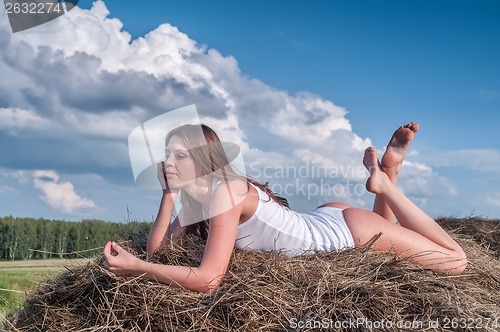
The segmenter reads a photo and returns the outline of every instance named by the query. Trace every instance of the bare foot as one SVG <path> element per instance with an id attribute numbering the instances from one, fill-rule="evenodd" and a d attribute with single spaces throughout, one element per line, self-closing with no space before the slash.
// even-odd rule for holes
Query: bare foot
<path id="1" fill-rule="evenodd" d="M 376 149 L 372 147 L 368 147 L 365 151 L 363 163 L 370 173 L 370 177 L 367 179 L 366 186 L 367 190 L 372 193 L 377 194 L 381 194 L 387 182 L 390 181 L 386 173 L 382 169 L 377 157 Z"/>
<path id="2" fill-rule="evenodd" d="M 396 175 L 398 174 L 403 161 L 411 141 L 412 141 L 419 128 L 419 124 L 415 122 L 411 122 L 407 124 L 398 128 L 394 133 L 381 160 L 381 166 L 384 171 L 385 172 L 390 175 L 394 174 Z"/>

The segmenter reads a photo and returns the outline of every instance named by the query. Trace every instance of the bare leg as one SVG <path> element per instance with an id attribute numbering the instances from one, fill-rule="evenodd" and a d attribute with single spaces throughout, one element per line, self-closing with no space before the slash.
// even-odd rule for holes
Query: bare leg
<path id="1" fill-rule="evenodd" d="M 381 232 L 381 237 L 373 244 L 373 249 L 383 251 L 394 251 L 399 256 L 416 262 L 427 268 L 437 271 L 458 274 L 464 271 L 467 262 L 465 254 L 462 249 L 440 226 L 413 203 L 391 182 L 387 174 L 383 172 L 377 160 L 375 148 L 368 148 L 365 153 L 364 162 L 370 172 L 370 177 L 367 182 L 367 189 L 371 192 L 382 196 L 400 222 L 403 227 L 399 227 L 391 223 L 387 223 L 385 219 L 373 212 L 354 208 L 349 208 L 344 210 L 345 219 L 357 246 L 362 246 L 369 242 Z"/>
<path id="2" fill-rule="evenodd" d="M 398 128 L 394 133 L 381 160 L 381 166 L 391 182 L 396 185 L 400 169 L 407 150 L 416 133 L 418 132 L 419 126 L 416 122 L 412 122 Z M 389 221 L 393 222 L 397 221 L 395 215 L 381 195 L 376 195 L 374 203 L 373 211 Z"/>

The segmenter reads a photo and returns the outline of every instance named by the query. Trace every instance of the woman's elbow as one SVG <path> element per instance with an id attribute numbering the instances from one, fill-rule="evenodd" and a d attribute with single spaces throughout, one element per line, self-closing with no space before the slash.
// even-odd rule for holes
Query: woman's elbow
<path id="1" fill-rule="evenodd" d="M 162 241 L 156 241 L 148 240 L 147 244 L 146 245 L 146 252 L 148 256 L 149 257 L 150 257 L 156 253 L 156 252 L 164 247 L 167 242 L 167 239 L 163 239 Z"/>
<path id="2" fill-rule="evenodd" d="M 458 255 L 457 261 L 458 265 L 455 269 L 452 270 L 450 274 L 457 275 L 462 274 L 465 270 L 468 264 L 468 260 L 466 255 L 462 248 Z"/>
<path id="3" fill-rule="evenodd" d="M 155 246 L 149 243 L 147 243 L 146 248 L 146 253 L 148 257 L 149 257 L 153 256 L 156 251 L 158 250 L 158 246 Z"/>
<path id="4" fill-rule="evenodd" d="M 208 275 L 202 279 L 199 286 L 197 290 L 202 293 L 207 294 L 211 294 L 216 291 L 219 287 L 223 279 L 224 275 L 218 275 L 210 274 L 212 275 Z"/>
<path id="5" fill-rule="evenodd" d="M 454 255 L 453 259 L 443 266 L 444 267 L 443 271 L 445 274 L 452 275 L 458 275 L 462 274 L 465 270 L 468 264 L 468 260 L 466 255 L 462 248 L 458 248 L 460 249 L 456 250 L 456 255 Z"/>

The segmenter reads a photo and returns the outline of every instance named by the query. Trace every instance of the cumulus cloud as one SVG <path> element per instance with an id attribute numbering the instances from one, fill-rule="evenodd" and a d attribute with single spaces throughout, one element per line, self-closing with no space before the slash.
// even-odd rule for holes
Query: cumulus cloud
<path id="1" fill-rule="evenodd" d="M 33 183 L 44 201 L 55 209 L 69 213 L 94 208 L 96 204 L 92 201 L 78 196 L 70 182 L 61 182 L 57 174 L 70 168 L 74 172 L 99 174 L 104 177 L 119 174 L 132 178 L 126 145 L 128 134 L 143 122 L 165 112 L 195 103 L 203 121 L 216 128 L 222 138 L 240 144 L 249 175 L 259 177 L 266 166 L 276 169 L 284 165 L 298 169 L 306 165 L 340 170 L 335 177 L 326 178 L 328 188 L 338 188 L 328 198 L 332 200 L 347 200 L 358 207 L 366 205 L 363 194 L 349 196 L 350 186 L 363 184 L 362 151 L 373 142 L 354 133 L 347 117 L 347 110 L 319 96 L 305 92 L 292 95 L 275 89 L 258 80 L 250 78 L 241 73 L 236 59 L 200 45 L 176 27 L 165 23 L 144 36 L 133 40 L 119 19 L 111 18 L 103 1 L 96 1 L 90 11 L 76 7 L 65 15 L 42 26 L 14 34 L 10 32 L 5 13 L 0 9 L 0 116 L 0 137 L 11 150 L 0 156 L 0 164 L 15 168 L 55 170 L 36 173 Z M 426 187 L 445 186 L 448 195 L 453 193 L 453 185 L 420 164 L 407 167 L 419 174 L 403 183 L 404 189 L 423 199 L 434 192 Z M 295 198 L 313 206 L 326 189 L 319 176 L 302 177 L 297 184 L 313 184 L 318 191 L 317 197 L 297 191 Z M 292 179 L 275 175 L 269 180 L 283 186 Z"/>
<path id="2" fill-rule="evenodd" d="M 13 132 L 17 132 L 20 130 L 40 130 L 47 129 L 49 122 L 31 110 L 26 110 L 14 108 L 11 109 L 7 108 L 0 108 L 0 128 L 2 128 Z"/>
<path id="3" fill-rule="evenodd" d="M 249 152 L 247 161 L 275 162 L 277 153 L 282 155 L 279 159 L 299 166 L 309 158 L 322 155 L 330 161 L 335 158 L 337 164 L 349 164 L 353 157 L 360 159 L 358 152 L 372 142 L 355 135 L 346 117 L 347 111 L 320 97 L 306 92 L 293 96 L 276 90 L 260 81 L 246 77 L 240 71 L 236 59 L 200 45 L 170 24 L 163 24 L 143 37 L 133 40 L 118 19 L 111 18 L 103 1 L 96 1 L 90 11 L 76 7 L 65 15 L 38 28 L 45 33 L 37 33 L 37 28 L 14 34 L 7 33 L 8 28 L 4 23 L 0 37 L 0 44 L 5 51 L 0 56 L 0 67 L 6 70 L 13 79 L 0 78 L 0 96 L 5 97 L 1 115 L 0 134 L 11 135 L 24 128 L 33 136 L 52 139 L 64 137 L 64 145 L 48 147 L 49 153 L 38 156 L 39 167 L 46 165 L 52 167 L 51 160 L 58 159 L 61 167 L 78 164 L 81 170 L 124 165 L 127 157 L 116 155 L 126 151 L 126 138 L 133 128 L 154 116 L 179 107 L 195 103 L 204 121 L 215 126 L 222 135 L 239 144 L 244 152 Z M 20 154 L 18 162 L 30 157 Z M 315 155 L 300 154 L 307 149 Z"/>
<path id="4" fill-rule="evenodd" d="M 73 184 L 69 182 L 61 182 L 57 173 L 53 171 L 43 170 L 36 170 L 33 174 L 33 182 L 34 188 L 41 192 L 40 199 L 59 212 L 70 214 L 75 214 L 89 209 L 96 208 L 95 203 L 91 200 L 83 198 L 76 194 Z"/>
<path id="5" fill-rule="evenodd" d="M 453 197 L 458 195 L 458 188 L 451 180 L 433 171 L 432 168 L 427 165 L 418 162 L 404 161 L 400 176 L 398 183 L 398 187 L 409 197 L 422 207 L 426 206 L 430 198 L 434 198 L 439 196 L 444 197 Z"/>

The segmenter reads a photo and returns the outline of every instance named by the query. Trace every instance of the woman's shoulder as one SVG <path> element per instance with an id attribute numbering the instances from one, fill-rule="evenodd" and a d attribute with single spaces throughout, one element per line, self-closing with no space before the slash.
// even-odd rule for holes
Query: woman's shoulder
<path id="1" fill-rule="evenodd" d="M 218 179 L 214 179 L 212 186 L 212 192 L 213 198 L 224 199 L 228 199 L 236 202 L 241 202 L 245 198 L 248 193 L 248 184 L 246 179 L 242 178 L 233 178 L 225 181 Z"/>
<path id="2" fill-rule="evenodd" d="M 234 179 L 222 180 L 218 179 L 214 179 L 212 183 L 212 192 L 227 190 L 236 190 L 240 191 L 243 190 L 247 191 L 248 184 L 247 180 L 243 178 L 232 178 Z"/>
<path id="3" fill-rule="evenodd" d="M 213 190 L 211 208 L 215 210 L 212 211 L 219 213 L 229 210 L 237 206 L 240 206 L 240 208 L 245 208 L 239 204 L 244 202 L 249 192 L 247 182 L 243 179 L 236 178 L 225 181 L 219 180 L 217 184 Z"/>

